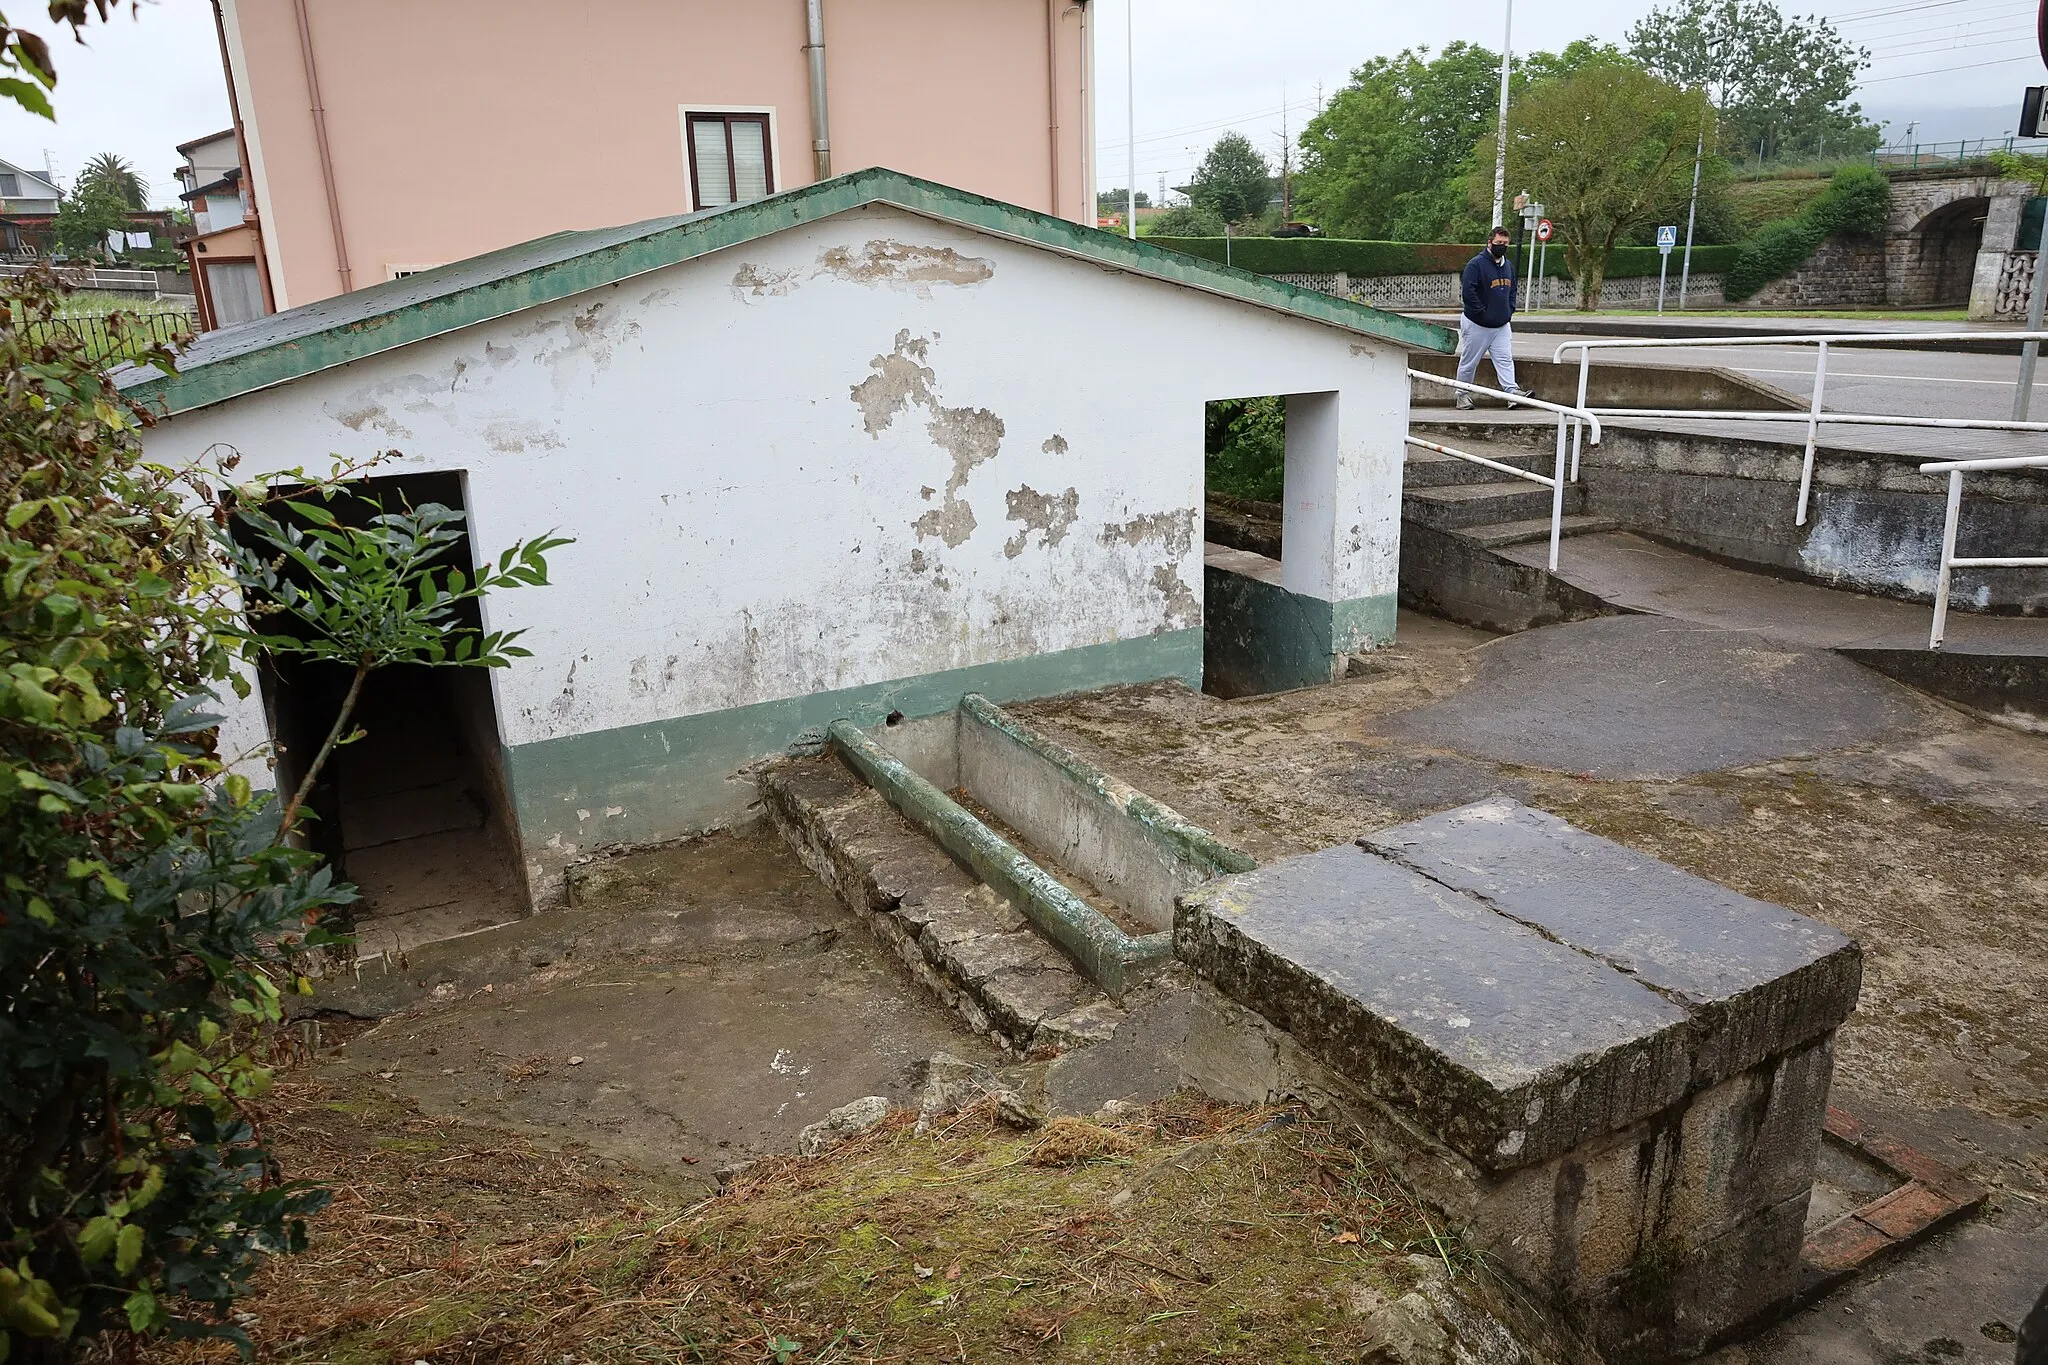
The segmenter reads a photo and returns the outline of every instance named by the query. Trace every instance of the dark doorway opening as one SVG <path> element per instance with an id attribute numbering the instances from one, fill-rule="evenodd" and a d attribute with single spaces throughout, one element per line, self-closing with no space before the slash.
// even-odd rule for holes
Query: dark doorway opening
<path id="1" fill-rule="evenodd" d="M 1990 200 L 1974 198 L 1956 201 L 1928 215 L 1912 238 L 1917 258 L 1907 280 L 1902 306 L 1952 307 L 1968 304 Z"/>
<path id="2" fill-rule="evenodd" d="M 416 946 L 516 919 L 529 911 L 489 677 L 484 669 L 393 664 L 369 674 L 351 722 L 362 737 L 335 750 L 307 801 L 306 841 L 362 893 L 353 915 L 358 957 L 397 956 Z M 288 658 L 265 661 L 259 675 L 278 753 L 277 780 L 281 793 L 295 790 L 338 715 L 352 672 L 343 664 Z M 346 485 L 349 497 L 326 504 L 342 521 L 359 525 L 384 511 L 435 503 L 464 510 L 464 478 L 458 472 L 363 479 Z M 476 561 L 467 534 L 447 555 L 466 572 Z M 483 623 L 473 605 L 457 629 L 478 631 Z M 285 630 L 282 618 L 271 618 L 268 629 Z"/>

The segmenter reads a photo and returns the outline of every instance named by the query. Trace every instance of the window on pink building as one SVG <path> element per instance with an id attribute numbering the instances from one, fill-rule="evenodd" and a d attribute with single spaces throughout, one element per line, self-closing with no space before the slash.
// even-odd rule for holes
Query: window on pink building
<path id="1" fill-rule="evenodd" d="M 766 114 L 692 114 L 687 114 L 688 146 L 696 209 L 706 209 L 763 197 L 773 191 L 768 119 Z"/>

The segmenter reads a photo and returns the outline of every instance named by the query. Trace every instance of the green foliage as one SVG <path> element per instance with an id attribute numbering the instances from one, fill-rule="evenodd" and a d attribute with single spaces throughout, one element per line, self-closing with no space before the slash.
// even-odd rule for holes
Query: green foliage
<path id="1" fill-rule="evenodd" d="M 1870 237 L 1883 234 L 1889 211 L 1890 182 L 1882 173 L 1871 167 L 1846 167 L 1837 173 L 1799 216 L 1766 224 L 1744 244 L 1724 280 L 1724 296 L 1731 301 L 1745 300 L 1769 283 L 1795 272 L 1830 235 Z"/>
<path id="2" fill-rule="evenodd" d="M 1816 16 L 1785 18 L 1771 0 L 1676 0 L 1668 7 L 1655 8 L 1629 31 L 1630 52 L 1654 73 L 1682 87 L 1712 90 L 1719 106 L 1719 148 L 1730 155 L 1772 161 L 1784 156 L 1843 155 L 1873 150 L 1882 136 L 1853 100 L 1858 74 L 1870 63 L 1870 52 L 1844 39 L 1827 19 Z"/>
<path id="3" fill-rule="evenodd" d="M 1221 237 L 1226 229 L 1222 217 L 1212 210 L 1193 205 L 1184 205 L 1167 210 L 1145 224 L 1147 239 L 1155 239 L 1162 235 L 1177 237 Z"/>
<path id="4" fill-rule="evenodd" d="M 1509 185 L 1530 187 L 1545 203 L 1571 270 L 1579 282 L 1581 310 L 1596 310 L 1614 250 L 1651 225 L 1677 221 L 1689 199 L 1698 128 L 1707 111 L 1701 97 L 1657 78 L 1610 50 L 1598 51 L 1569 75 L 1535 84 L 1511 109 L 1508 148 Z M 1480 142 L 1477 155 L 1490 155 L 1491 133 Z M 1474 198 L 1491 191 L 1474 184 Z"/>
<path id="5" fill-rule="evenodd" d="M 1300 213 L 1334 236 L 1434 241 L 1448 230 L 1485 231 L 1467 212 L 1463 173 L 1474 126 L 1489 116 L 1497 99 L 1499 56 L 1467 42 L 1454 42 L 1433 58 L 1422 48 L 1362 64 L 1301 134 L 1302 163 L 1294 186 Z"/>
<path id="6" fill-rule="evenodd" d="M 57 75 L 47 41 L 36 33 L 10 24 L 4 14 L 0 14 L 0 100 L 10 101 L 29 112 L 54 121 L 55 115 L 49 96 L 54 89 Z M 83 43 L 82 31 L 93 16 L 103 23 L 122 7 L 124 0 L 47 0 L 47 12 L 51 22 L 70 26 L 73 36 Z"/>
<path id="7" fill-rule="evenodd" d="M 1484 247 L 1478 243 L 1432 243 L 1361 241 L 1337 238 L 1251 238 L 1234 238 L 1229 244 L 1229 259 L 1236 267 L 1262 274 L 1316 274 L 1341 272 L 1365 278 L 1395 275 L 1455 273 Z M 1616 247 L 1610 255 L 1607 277 L 1653 276 L 1659 272 L 1659 254 L 1654 247 Z M 1226 259 L 1223 237 L 1164 237 L 1154 234 L 1146 239 L 1155 245 L 1219 263 Z M 1728 269 L 1740 248 L 1730 245 L 1695 246 L 1692 268 L 1698 273 L 1717 273 Z M 1562 278 L 1571 274 L 1562 249 L 1548 252 L 1548 274 Z"/>
<path id="8" fill-rule="evenodd" d="M 230 659 L 216 632 L 225 619 L 204 511 L 169 471 L 142 464 L 134 433 L 149 419 L 124 401 L 82 349 L 62 338 L 32 341 L 21 319 L 49 318 L 60 305 L 48 280 L 29 278 L 1 289 L 0 483 L 6 509 L 0 540 L 0 1111 L 0 1358 L 63 1360 L 81 1337 L 109 1327 L 239 1336 L 226 1311 L 263 1255 L 303 1245 L 303 1220 L 326 1196 L 280 1180 L 242 1108 L 269 1075 L 233 1043 L 236 1025 L 274 1020 L 296 950 L 323 942 L 319 912 L 353 898 L 309 854 L 277 844 L 278 811 L 215 756 L 208 692 L 230 677 Z M 145 360 L 169 368 L 161 349 Z"/>
<path id="9" fill-rule="evenodd" d="M 1214 401 L 1206 405 L 1205 424 L 1206 486 L 1209 492 L 1272 503 L 1281 499 L 1284 485 L 1285 401 L 1284 397 L 1262 397 L 1246 399 Z"/>
<path id="10" fill-rule="evenodd" d="M 2036 195 L 2048 195 L 2048 155 L 2032 155 L 2003 151 L 1993 151 L 1989 158 L 2004 178 L 2034 182 Z"/>
<path id="11" fill-rule="evenodd" d="M 88 190 L 102 190 L 116 198 L 127 208 L 138 210 L 146 208 L 147 184 L 124 159 L 112 153 L 102 153 L 88 160 L 74 182 L 74 193 L 83 193 Z"/>
<path id="12" fill-rule="evenodd" d="M 1102 214 L 1117 213 L 1125 211 L 1131 199 L 1126 189 L 1119 188 L 1100 191 L 1098 195 L 1098 212 Z M 1152 207 L 1149 193 L 1140 189 L 1135 196 L 1136 206 L 1140 208 Z"/>
<path id="13" fill-rule="evenodd" d="M 107 252 L 108 233 L 126 228 L 128 221 L 128 207 L 117 194 L 103 186 L 80 184 L 60 202 L 53 228 L 54 239 L 62 251 L 75 256 L 104 256 Z"/>
<path id="14" fill-rule="evenodd" d="M 1205 155 L 1187 191 L 1194 204 L 1233 224 L 1262 215 L 1272 197 L 1273 180 L 1270 165 L 1246 137 L 1231 131 L 1218 138 Z"/>
<path id="15" fill-rule="evenodd" d="M 283 813 L 282 826 L 288 833 L 333 748 L 344 741 L 353 707 L 371 670 L 394 664 L 501 667 L 530 652 L 515 643 L 521 631 L 477 633 L 463 627 L 462 610 L 493 590 L 547 585 L 545 554 L 572 542 L 548 536 L 513 544 L 472 573 L 448 558 L 465 539 L 463 514 L 435 503 L 397 512 L 375 511 L 363 525 L 349 525 L 326 504 L 348 496 L 330 488 L 284 502 L 293 520 L 283 520 L 258 505 L 244 506 L 236 515 L 254 544 L 222 534 L 219 549 L 249 608 L 250 627 L 227 621 L 216 628 L 255 652 L 342 664 L 353 670 L 351 686 L 332 728 Z"/>

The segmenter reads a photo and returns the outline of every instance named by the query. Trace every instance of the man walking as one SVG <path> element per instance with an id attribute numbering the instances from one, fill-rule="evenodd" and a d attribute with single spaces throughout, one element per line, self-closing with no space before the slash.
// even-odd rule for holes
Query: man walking
<path id="1" fill-rule="evenodd" d="M 1500 388 L 1509 393 L 1524 393 L 1516 386 L 1512 344 L 1511 320 L 1517 305 L 1517 277 L 1515 264 L 1509 253 L 1509 234 L 1505 227 L 1496 226 L 1490 233 L 1487 249 L 1471 258 L 1462 271 L 1461 347 L 1456 376 L 1462 382 L 1473 382 L 1481 355 L 1490 355 Z M 1456 407 L 1462 411 L 1474 408 L 1471 394 L 1461 390 L 1456 393 Z"/>

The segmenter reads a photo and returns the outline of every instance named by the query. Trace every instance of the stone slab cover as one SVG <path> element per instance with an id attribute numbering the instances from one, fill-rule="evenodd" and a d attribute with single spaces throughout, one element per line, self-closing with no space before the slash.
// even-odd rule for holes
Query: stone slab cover
<path id="1" fill-rule="evenodd" d="M 1441 1140 L 1481 1166 L 1502 1170 L 1540 1161 L 1679 1101 L 1687 1089 L 1689 1012 L 1610 967 L 1496 913 L 1478 901 L 1356 846 L 1344 846 L 1278 862 L 1209 884 L 1182 897 L 1176 920 L 1176 953 L 1233 997 L 1288 1031 L 1313 1055 L 1380 1096 L 1419 1113 Z"/>
<path id="2" fill-rule="evenodd" d="M 1853 941 L 1820 923 L 1714 885 L 1501 797 L 1373 835 L 1360 844 L 1282 860 L 1184 895 L 1176 919 L 1176 952 L 1229 994 L 1287 1030 L 1323 1063 L 1419 1118 L 1438 1139 L 1489 1171 L 1504 1172 L 1558 1156 L 1587 1139 L 1653 1116 L 1713 1083 L 1830 1032 L 1855 1006 L 1861 955 Z"/>
<path id="3" fill-rule="evenodd" d="M 1369 835 L 1360 844 L 1457 891 L 1475 896 L 1498 912 L 1632 977 L 1690 1011 L 1699 1036 L 1693 1054 L 1693 1085 L 1702 1087 L 1834 1029 L 1853 1008 L 1860 988 L 1860 951 L 1854 941 L 1830 926 L 1783 908 L 1745 896 L 1509 799 L 1493 798 Z"/>

